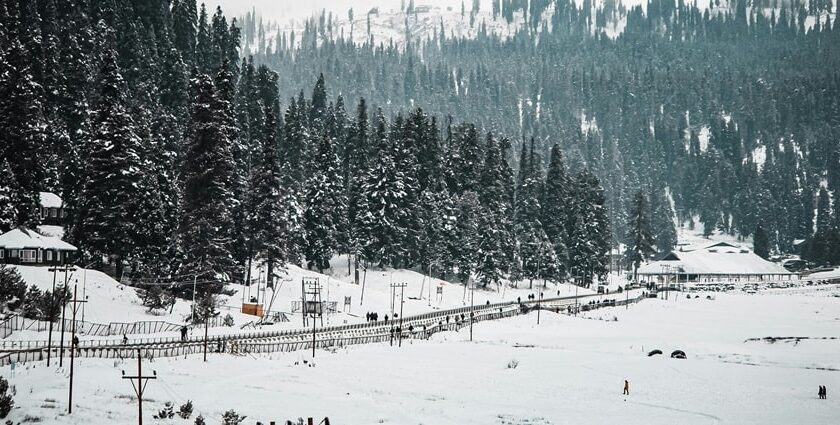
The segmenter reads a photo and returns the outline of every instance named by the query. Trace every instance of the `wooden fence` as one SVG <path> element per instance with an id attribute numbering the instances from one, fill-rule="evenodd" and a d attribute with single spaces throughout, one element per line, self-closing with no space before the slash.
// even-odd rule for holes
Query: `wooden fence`
<path id="1" fill-rule="evenodd" d="M 563 297 L 518 303 L 507 302 L 433 312 L 404 318 L 401 331 L 395 331 L 400 321 L 359 323 L 315 329 L 315 348 L 327 349 L 352 345 L 397 341 L 401 334 L 403 339 L 425 339 L 435 333 L 445 331 L 457 331 L 470 325 L 470 312 L 474 323 L 526 314 L 537 309 L 569 313 L 581 310 L 620 306 L 641 301 L 644 297 L 640 294 L 635 297 L 626 299 L 608 298 L 604 300 L 602 295 L 588 295 L 576 297 Z M 210 352 L 265 353 L 311 350 L 313 344 L 311 328 L 213 336 L 206 341 L 201 337 L 188 338 L 185 342 L 177 338 L 152 338 L 141 340 L 133 340 L 125 344 L 118 340 L 83 341 L 75 348 L 77 357 L 122 358 L 135 358 L 138 348 L 144 357 L 173 357 L 203 352 L 206 343 Z M 51 350 L 51 356 L 57 357 L 62 352 L 61 347 L 41 345 L 42 341 L 36 341 L 14 347 L 3 347 L 0 351 L 0 367 L 12 361 L 21 362 L 45 360 L 47 350 Z M 69 349 L 63 350 L 65 356 L 70 356 Z M 581 299 L 594 302 L 580 303 Z"/>

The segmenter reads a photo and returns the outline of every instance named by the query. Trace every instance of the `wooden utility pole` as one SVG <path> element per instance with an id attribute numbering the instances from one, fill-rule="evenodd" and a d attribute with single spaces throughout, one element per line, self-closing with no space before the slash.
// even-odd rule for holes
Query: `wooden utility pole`
<path id="1" fill-rule="evenodd" d="M 61 324 L 60 348 L 59 359 L 59 366 L 63 367 L 64 340 L 65 326 L 65 318 L 66 306 L 67 302 L 64 301 L 64 295 L 67 291 L 68 277 L 68 271 L 71 271 L 69 264 L 65 264 L 64 269 L 64 284 L 61 296 L 62 305 Z M 72 270 L 74 273 L 76 271 L 75 267 Z"/>
<path id="2" fill-rule="evenodd" d="M 74 295 L 72 303 L 72 311 L 73 315 L 72 324 L 72 335 L 70 353 L 70 367 L 69 386 L 68 409 L 68 414 L 72 414 L 73 379 L 74 375 L 74 366 L 75 350 L 77 349 L 76 340 L 76 317 L 79 304 L 83 305 L 88 301 L 84 300 L 77 300 L 77 283 L 74 287 Z"/>
<path id="3" fill-rule="evenodd" d="M 470 341 L 474 340 L 473 339 L 473 335 L 474 307 L 474 297 L 475 285 L 473 284 L 470 288 L 471 294 L 470 315 Z"/>
<path id="4" fill-rule="evenodd" d="M 403 322 L 403 314 L 404 294 L 404 290 L 408 283 L 403 282 L 401 283 L 393 283 L 390 285 L 392 289 L 392 300 L 394 296 L 395 298 L 396 288 L 400 288 L 401 297 L 399 313 L 399 318 L 398 327 L 399 331 L 398 340 L 398 346 L 401 347 L 401 343 L 403 330 L 402 328 Z M 392 305 L 392 316 L 394 310 Z"/>
<path id="5" fill-rule="evenodd" d="M 55 285 L 58 268 L 57 266 L 48 269 L 48 271 L 52 271 L 54 275 L 53 277 L 52 294 L 53 297 L 50 303 L 49 332 L 48 336 L 47 355 L 47 367 L 49 367 L 50 363 L 52 347 L 53 319 L 52 315 L 55 308 L 54 301 L 55 303 Z"/>
<path id="6" fill-rule="evenodd" d="M 539 300 L 537 304 L 537 325 L 541 324 L 540 323 L 540 319 L 541 303 L 543 297 L 543 293 L 541 290 L 539 293 Z"/>
<path id="7" fill-rule="evenodd" d="M 207 363 L 207 358 L 208 338 L 209 318 L 209 314 L 205 314 L 205 320 L 204 318 L 205 324 L 204 346 L 204 357 L 203 361 Z"/>
<path id="8" fill-rule="evenodd" d="M 123 374 L 122 379 L 128 379 L 132 385 L 138 398 L 138 415 L 139 425 L 143 425 L 142 404 L 142 399 L 146 384 L 147 384 L 149 379 L 156 379 L 156 371 L 153 371 L 153 375 L 144 376 L 142 373 L 142 359 L 141 350 L 137 349 L 138 368 L 138 372 L 136 376 L 126 376 L 124 371 L 121 373 Z M 134 381 L 134 380 L 136 380 L 136 385 Z"/>
<path id="9" fill-rule="evenodd" d="M 302 287 L 306 288 L 303 297 L 304 302 L 302 307 L 304 319 L 308 313 L 312 321 L 312 357 L 315 358 L 316 346 L 316 318 L 321 317 L 321 324 L 323 327 L 323 312 L 324 306 L 321 297 L 321 286 L 318 278 L 302 278 Z M 312 300 L 307 302 L 306 299 L 306 295 L 310 295 Z"/>

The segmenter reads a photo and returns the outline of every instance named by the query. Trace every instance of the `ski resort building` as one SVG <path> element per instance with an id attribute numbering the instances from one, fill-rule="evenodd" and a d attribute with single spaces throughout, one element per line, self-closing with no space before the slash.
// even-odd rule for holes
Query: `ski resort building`
<path id="1" fill-rule="evenodd" d="M 639 269 L 640 280 L 664 284 L 731 282 L 745 283 L 754 282 L 774 282 L 798 279 L 798 274 L 789 271 L 780 265 L 763 259 L 751 251 L 726 242 L 717 242 L 696 249 L 671 252 L 659 260 L 643 265 Z"/>
<path id="2" fill-rule="evenodd" d="M 20 227 L 0 235 L 0 263 L 7 264 L 42 265 L 59 265 L 70 263 L 77 250 L 75 246 L 54 237 L 44 236 L 32 230 Z"/>

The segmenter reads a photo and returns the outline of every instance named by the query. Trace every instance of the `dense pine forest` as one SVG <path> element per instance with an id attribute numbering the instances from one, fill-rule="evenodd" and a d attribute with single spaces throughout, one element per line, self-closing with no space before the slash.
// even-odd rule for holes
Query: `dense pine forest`
<path id="1" fill-rule="evenodd" d="M 57 192 L 66 203 L 65 238 L 80 248 L 82 264 L 114 265 L 116 275 L 161 276 L 202 275 L 243 281 L 255 262 L 274 270 L 289 262 L 323 271 L 335 254 L 350 254 L 356 265 L 412 267 L 465 281 L 474 276 L 485 286 L 506 277 L 516 281 L 606 274 L 610 247 L 626 244 L 630 262 L 675 247 L 675 222 L 689 227 L 697 216 L 707 235 L 716 230 L 747 237 L 758 231 L 767 252 L 788 252 L 803 238 L 805 255 L 821 263 L 836 262 L 840 212 L 832 198 L 840 186 L 840 28 L 832 24 L 827 4 L 734 4 L 703 11 L 683 3 L 659 2 L 628 10 L 608 2 L 596 9 L 563 1 L 497 2 L 499 20 L 523 13 L 528 23 L 508 39 L 481 32 L 476 39 L 448 38 L 444 27 L 430 39 L 410 40 L 404 50 L 384 42 L 357 45 L 332 32 L 332 18 L 311 19 L 303 33 L 252 42 L 259 29 L 252 14 L 239 23 L 192 0 L 1 1 L 0 6 L 0 201 L 0 230 L 39 224 L 39 191 Z M 617 22 L 627 22 L 623 32 L 614 39 L 604 33 Z"/>
<path id="2" fill-rule="evenodd" d="M 631 245 L 635 236 L 630 228 L 633 196 L 640 190 L 648 197 L 649 216 L 660 250 L 674 245 L 671 204 L 680 226 L 693 227 L 707 235 L 721 232 L 750 238 L 759 227 L 767 231 L 771 252 L 784 253 L 800 248 L 816 263 L 838 262 L 840 218 L 837 199 L 840 188 L 840 34 L 831 1 L 747 0 L 713 1 L 709 10 L 684 1 L 654 1 L 629 9 L 612 0 L 598 4 L 560 0 L 496 0 L 490 16 L 510 22 L 523 19 L 527 24 L 508 38 L 487 32 L 487 22 L 476 19 L 477 2 L 467 2 L 460 26 L 475 25 L 479 30 L 476 39 L 452 38 L 453 29 L 442 26 L 430 36 L 413 39 L 411 29 L 428 15 L 416 13 L 412 2 L 406 2 L 406 49 L 385 39 L 354 45 L 336 15 L 322 15 L 307 22 L 303 32 L 273 34 L 258 16 L 249 13 L 243 20 L 244 39 L 256 53 L 255 60 L 278 72 L 283 93 L 306 82 L 308 69 L 324 72 L 329 86 L 349 97 L 363 96 L 389 112 L 416 105 L 433 115 L 452 115 L 509 136 L 515 151 L 534 137 L 537 151 L 547 155 L 554 145 L 561 146 L 571 170 L 588 169 L 602 180 L 615 242 Z M 369 32 L 368 15 L 355 11 L 355 32 Z M 809 239 L 802 247 L 794 244 Z"/>
<path id="3" fill-rule="evenodd" d="M 270 273 L 288 262 L 322 271 L 336 253 L 350 254 L 356 265 L 414 267 L 466 281 L 473 277 L 486 286 L 508 276 L 515 280 L 562 279 L 570 275 L 604 275 L 611 236 L 601 181 L 586 166 L 567 172 L 562 150 L 556 145 L 547 157 L 535 139 L 514 152 L 509 138 L 478 125 L 408 107 L 386 111 L 369 105 L 362 93 L 352 99 L 329 94 L 326 74 L 307 71 L 289 101 L 280 98 L 280 75 L 244 54 L 237 22 L 192 0 L 110 1 L 0 1 L 0 132 L 2 140 L 1 230 L 39 225 L 39 191 L 60 193 L 65 203 L 65 238 L 80 248 L 79 264 L 112 265 L 115 273 L 158 277 L 193 276 L 246 280 L 250 264 L 266 264 Z"/>

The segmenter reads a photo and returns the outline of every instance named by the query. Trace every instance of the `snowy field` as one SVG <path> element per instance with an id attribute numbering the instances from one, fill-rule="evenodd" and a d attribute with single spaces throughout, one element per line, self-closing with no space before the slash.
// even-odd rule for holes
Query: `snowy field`
<path id="1" fill-rule="evenodd" d="M 144 365 L 144 372 L 157 371 L 158 379 L 148 384 L 144 411 L 146 423 L 187 424 L 185 420 L 154 421 L 149 418 L 169 400 L 177 406 L 190 399 L 209 423 L 220 423 L 221 413 L 231 408 L 249 417 L 247 423 L 294 420 L 300 417 L 329 418 L 333 424 L 717 424 L 837 424 L 840 407 L 840 339 L 808 339 L 770 342 L 745 340 L 766 337 L 840 337 L 840 291 L 812 296 L 755 296 L 736 294 L 714 294 L 714 299 L 673 297 L 668 300 L 649 300 L 629 308 L 602 309 L 577 318 L 543 312 L 537 326 L 535 314 L 475 325 L 473 342 L 468 342 L 468 331 L 438 334 L 429 341 L 416 341 L 397 348 L 382 344 L 352 347 L 336 352 L 318 351 L 313 368 L 294 363 L 310 357 L 304 352 L 260 356 L 211 355 L 205 364 L 198 355 L 183 359 L 160 359 Z M 137 416 L 132 387 L 122 379 L 120 371 L 135 372 L 136 361 L 85 359 L 77 362 L 73 416 L 65 415 L 68 371 L 45 367 L 43 363 L 20 365 L 12 378 L 8 366 L 0 372 L 17 387 L 16 404 L 10 418 L 20 422 L 28 415 L 50 424 L 97 424 L 132 423 Z M 828 385 L 828 400 L 817 400 L 817 385 Z M 678 348 L 688 355 L 686 360 L 671 359 L 667 355 Z M 630 380 L 631 396 L 621 396 L 624 379 Z M 661 349 L 666 356 L 647 357 L 648 350 Z M 515 359 L 518 367 L 508 367 Z"/>

